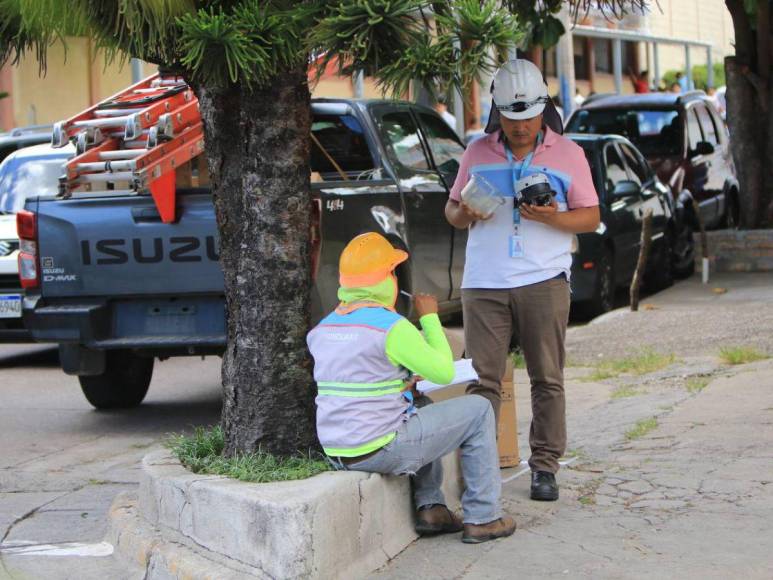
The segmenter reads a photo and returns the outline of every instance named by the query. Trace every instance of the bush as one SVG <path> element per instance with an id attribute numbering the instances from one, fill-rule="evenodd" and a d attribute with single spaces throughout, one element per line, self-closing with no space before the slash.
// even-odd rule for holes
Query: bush
<path id="1" fill-rule="evenodd" d="M 693 81 L 695 88 L 701 90 L 707 90 L 708 86 L 708 70 L 707 65 L 696 65 L 692 67 Z M 724 65 L 723 63 L 713 63 L 714 81 L 714 87 L 718 87 L 726 85 Z M 670 70 L 662 75 L 661 81 L 665 86 L 667 91 L 672 84 L 676 82 L 676 76 L 678 72 L 685 72 L 676 70 Z"/>

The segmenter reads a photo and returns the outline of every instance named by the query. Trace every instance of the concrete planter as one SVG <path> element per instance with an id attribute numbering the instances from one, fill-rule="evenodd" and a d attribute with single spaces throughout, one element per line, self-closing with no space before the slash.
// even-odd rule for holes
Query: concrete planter
<path id="1" fill-rule="evenodd" d="M 146 568 L 148 578 L 207 577 L 200 567 L 213 562 L 212 577 L 329 578 L 357 578 L 377 569 L 415 540 L 409 481 L 407 477 L 392 477 L 356 472 L 328 472 L 306 480 L 265 484 L 249 484 L 221 477 L 197 475 L 188 471 L 167 451 L 158 451 L 145 456 L 137 507 L 127 497 L 117 500 L 114 512 L 113 538 L 119 550 Z M 458 508 L 461 489 L 457 455 L 444 457 L 446 497 L 452 510 Z M 170 554 L 170 544 L 180 546 L 179 557 Z M 152 536 L 152 541 L 138 542 L 137 535 Z M 127 527 L 144 532 L 131 534 Z"/>
<path id="2" fill-rule="evenodd" d="M 773 271 L 773 229 L 765 230 L 717 230 L 707 232 L 707 237 L 710 267 L 710 272 L 766 272 Z M 696 246 L 696 262 L 699 270 L 701 266 L 700 245 L 700 237 L 696 234 L 695 240 Z"/>

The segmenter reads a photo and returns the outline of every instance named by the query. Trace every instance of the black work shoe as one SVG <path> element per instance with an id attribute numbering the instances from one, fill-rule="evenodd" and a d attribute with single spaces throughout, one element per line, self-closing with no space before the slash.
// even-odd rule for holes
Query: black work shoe
<path id="1" fill-rule="evenodd" d="M 559 497 L 559 489 L 553 473 L 542 471 L 532 472 L 530 495 L 531 500 L 546 501 L 556 501 Z"/>

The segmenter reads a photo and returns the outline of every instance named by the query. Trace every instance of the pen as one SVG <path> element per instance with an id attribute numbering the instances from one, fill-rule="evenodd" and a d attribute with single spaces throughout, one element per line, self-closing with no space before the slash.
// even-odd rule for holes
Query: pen
<path id="1" fill-rule="evenodd" d="M 400 290 L 400 294 L 401 294 L 409 298 L 409 299 L 413 299 L 413 295 L 403 290 Z"/>

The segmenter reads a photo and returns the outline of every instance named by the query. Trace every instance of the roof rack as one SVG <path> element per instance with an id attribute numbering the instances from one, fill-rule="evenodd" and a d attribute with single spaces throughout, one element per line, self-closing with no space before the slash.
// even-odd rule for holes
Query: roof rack
<path id="1" fill-rule="evenodd" d="M 60 195 L 67 198 L 75 191 L 109 194 L 120 188 L 140 194 L 151 194 L 164 224 L 174 222 L 176 218 L 176 170 L 204 152 L 203 129 L 196 96 L 181 77 L 155 74 L 66 120 L 55 124 L 52 135 L 52 146 L 58 148 L 74 142 L 77 155 L 66 164 L 66 173 L 60 180 Z"/>

